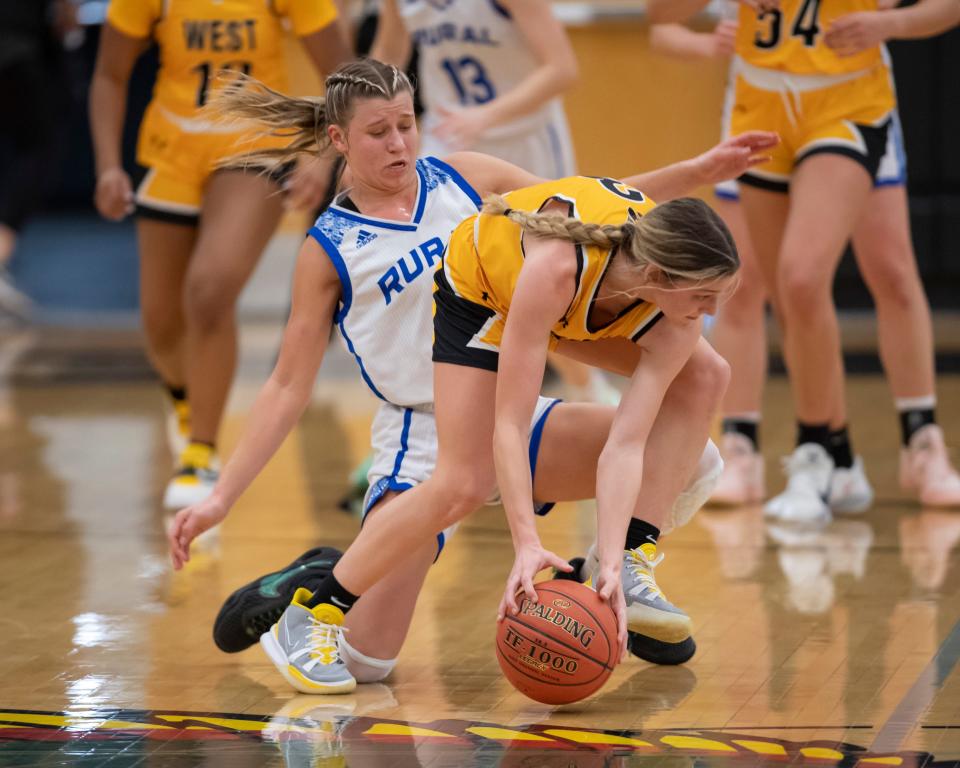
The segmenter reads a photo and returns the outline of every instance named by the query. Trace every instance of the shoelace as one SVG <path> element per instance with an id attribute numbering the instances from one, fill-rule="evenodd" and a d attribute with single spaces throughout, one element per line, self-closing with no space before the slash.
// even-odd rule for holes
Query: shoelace
<path id="1" fill-rule="evenodd" d="M 645 591 L 649 592 L 651 597 L 659 597 L 667 599 L 655 581 L 653 570 L 665 557 L 661 554 L 653 560 L 649 559 L 644 551 L 638 548 L 630 551 L 626 565 L 629 571 L 639 579 L 640 583 L 629 590 L 628 594 L 640 597 Z"/>
<path id="2" fill-rule="evenodd" d="M 309 644 L 310 658 L 324 665 L 330 665 L 337 661 L 339 651 L 338 647 L 340 634 L 347 631 L 341 626 L 320 621 L 311 615 L 309 619 L 311 624 Z"/>

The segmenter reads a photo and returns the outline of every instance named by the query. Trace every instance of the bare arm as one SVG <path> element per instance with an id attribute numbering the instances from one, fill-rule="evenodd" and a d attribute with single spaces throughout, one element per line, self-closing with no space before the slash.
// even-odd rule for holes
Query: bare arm
<path id="1" fill-rule="evenodd" d="M 381 5 L 376 35 L 369 55 L 373 58 L 403 68 L 409 63 L 412 53 L 412 44 L 407 30 L 402 20 L 395 0 L 384 0 Z"/>
<path id="2" fill-rule="evenodd" d="M 102 29 L 89 96 L 90 123 L 94 150 L 97 185 L 95 200 L 98 211 L 107 219 L 118 220 L 128 213 L 132 202 L 132 186 L 122 167 L 121 154 L 121 141 L 127 98 L 127 91 L 130 75 L 136 60 L 148 44 L 147 39 L 131 37 L 122 33 L 107 22 Z"/>
<path id="3" fill-rule="evenodd" d="M 555 16 L 548 0 L 500 0 L 501 4 L 511 13 L 513 20 L 539 64 L 532 72 L 512 89 L 479 108 L 485 110 L 488 127 L 498 125 L 537 110 L 550 99 L 561 94 L 575 84 L 579 74 L 576 58 L 570 41 L 561 23 Z"/>
<path id="4" fill-rule="evenodd" d="M 700 336 L 700 322 L 676 324 L 664 319 L 642 339 L 640 360 L 614 418 L 610 433 L 598 461 L 597 472 L 597 525 L 600 572 L 595 586 L 602 598 L 610 601 L 618 616 L 619 634 L 622 648 L 626 641 L 625 609 L 622 592 L 620 574 L 623 548 L 629 522 L 638 503 L 643 475 L 643 461 L 648 437 L 658 414 L 666 391 L 690 356 Z"/>
<path id="5" fill-rule="evenodd" d="M 353 58 L 354 54 L 352 45 L 348 42 L 344 28 L 339 21 L 334 21 L 316 31 L 301 37 L 300 41 L 314 65 L 321 74 L 329 74 L 341 64 Z"/>
<path id="6" fill-rule="evenodd" d="M 309 403 L 314 382 L 328 344 L 333 316 L 339 300 L 341 287 L 335 270 L 322 248 L 314 239 L 308 238 L 301 248 L 295 272 L 291 311 L 276 366 L 253 405 L 240 443 L 223 470 L 212 494 L 206 501 L 178 512 L 168 535 L 174 565 L 178 570 L 189 558 L 189 544 L 197 535 L 222 520 L 239 497 L 249 486 L 278 449 Z"/>
<path id="7" fill-rule="evenodd" d="M 826 44 L 842 56 L 854 55 L 869 48 L 892 39 L 917 39 L 938 35 L 960 24 L 960 0 L 921 0 L 914 5 L 888 10 L 855 12 L 836 19 L 827 31 L 825 37 Z"/>
<path id="8" fill-rule="evenodd" d="M 720 21 L 712 32 L 697 32 L 679 24 L 672 23 L 651 25 L 649 35 L 651 48 L 658 53 L 686 59 L 710 59 L 730 56 L 734 52 L 737 24 L 732 21 Z"/>
<path id="9" fill-rule="evenodd" d="M 516 553 L 516 562 L 507 583 L 500 611 L 501 617 L 505 609 L 516 612 L 516 593 L 521 587 L 532 601 L 536 599 L 533 583 L 534 574 L 547 565 L 563 568 L 563 560 L 542 549 L 531 508 L 532 476 L 528 455 L 529 429 L 541 387 L 551 327 L 560 319 L 574 296 L 576 285 L 576 262 L 574 246 L 569 242 L 525 235 L 523 241 L 525 258 L 513 296 L 500 349 L 497 383 L 494 453 L 498 482 Z"/>
<path id="10" fill-rule="evenodd" d="M 764 131 L 750 131 L 725 140 L 697 157 L 679 162 L 654 171 L 622 178 L 622 182 L 642 191 L 653 199 L 661 202 L 691 193 L 698 187 L 737 177 L 753 166 L 766 162 L 770 158 L 763 152 L 779 142 L 777 134 Z"/>
<path id="11" fill-rule="evenodd" d="M 726 140 L 699 156 L 650 172 L 621 178 L 628 185 L 641 190 L 650 197 L 661 202 L 690 193 L 699 186 L 737 177 L 749 168 L 768 160 L 763 151 L 780 141 L 776 134 L 762 131 L 751 131 Z M 472 152 L 457 152 L 446 159 L 482 197 L 492 192 L 499 193 L 537 184 L 547 181 L 510 163 L 484 154 Z"/>

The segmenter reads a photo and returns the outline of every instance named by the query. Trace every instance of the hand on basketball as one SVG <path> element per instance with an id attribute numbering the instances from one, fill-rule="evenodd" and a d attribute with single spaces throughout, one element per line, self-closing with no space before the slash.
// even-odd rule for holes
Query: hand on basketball
<path id="1" fill-rule="evenodd" d="M 888 39 L 891 33 L 888 22 L 892 17 L 880 11 L 864 11 L 847 14 L 835 20 L 826 31 L 824 38 L 826 45 L 842 57 L 852 56 L 880 44 Z"/>
<path id="2" fill-rule="evenodd" d="M 176 515 L 167 533 L 171 556 L 175 570 L 180 570 L 190 558 L 190 544 L 198 536 L 223 520 L 227 516 L 228 508 L 213 495 L 203 502 L 181 510 Z"/>
<path id="3" fill-rule="evenodd" d="M 299 161 L 283 186 L 286 193 L 284 207 L 288 210 L 298 210 L 315 211 L 323 200 L 331 180 L 330 176 L 331 172 L 328 165 L 317 158 L 311 158 Z"/>
<path id="4" fill-rule="evenodd" d="M 97 209 L 101 216 L 112 221 L 119 221 L 134 211 L 134 196 L 131 182 L 129 176 L 119 167 L 114 167 L 102 172 L 97 179 L 94 200 Z"/>
<path id="5" fill-rule="evenodd" d="M 453 110 L 439 106 L 436 111 L 440 115 L 441 119 L 434 130 L 434 135 L 443 142 L 452 150 L 464 150 L 474 146 L 490 125 L 483 107 L 473 107 L 457 110 Z"/>
<path id="6" fill-rule="evenodd" d="M 725 140 L 694 159 L 703 184 L 713 184 L 738 177 L 750 168 L 766 162 L 771 158 L 762 152 L 777 145 L 780 139 L 776 133 L 767 131 L 749 131 Z"/>
<path id="7" fill-rule="evenodd" d="M 627 652 L 627 624 L 625 599 L 622 588 L 621 570 L 617 567 L 609 568 L 601 566 L 596 577 L 595 588 L 600 598 L 609 604 L 614 611 L 617 621 L 617 636 L 621 652 L 618 659 L 622 660 Z"/>
<path id="8" fill-rule="evenodd" d="M 537 602 L 537 594 L 534 588 L 533 579 L 539 571 L 549 567 L 565 572 L 572 572 L 570 564 L 552 552 L 537 544 L 520 547 L 516 553 L 515 562 L 507 581 L 503 597 L 498 608 L 497 620 L 501 622 L 507 611 L 516 615 L 519 611 L 518 597 L 525 597 L 532 602 Z"/>

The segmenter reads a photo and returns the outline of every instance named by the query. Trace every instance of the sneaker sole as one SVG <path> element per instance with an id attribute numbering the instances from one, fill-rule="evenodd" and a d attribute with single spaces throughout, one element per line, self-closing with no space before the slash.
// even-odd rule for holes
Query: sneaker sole
<path id="1" fill-rule="evenodd" d="M 628 648 L 631 654 L 650 663 L 666 666 L 680 665 L 690 660 L 696 652 L 696 644 L 691 635 L 679 643 L 668 643 L 634 632 L 628 632 Z"/>
<path id="2" fill-rule="evenodd" d="M 291 686 L 302 693 L 313 694 L 342 694 L 349 693 L 355 690 L 357 685 L 356 680 L 352 677 L 326 684 L 312 682 L 292 673 L 293 667 L 289 664 L 286 656 L 273 635 L 273 628 L 261 635 L 260 644 L 270 660 Z"/>
<path id="3" fill-rule="evenodd" d="M 633 632 L 664 643 L 680 643 L 692 635 L 692 627 L 689 617 L 657 610 L 644 606 L 627 606 L 627 615 L 628 631 Z"/>

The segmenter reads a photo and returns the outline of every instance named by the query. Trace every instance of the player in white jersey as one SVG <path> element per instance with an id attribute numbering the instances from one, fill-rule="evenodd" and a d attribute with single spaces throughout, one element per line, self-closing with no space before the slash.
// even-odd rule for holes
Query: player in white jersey
<path id="1" fill-rule="evenodd" d="M 421 154 L 443 156 L 457 150 L 470 149 L 501 158 L 543 178 L 554 179 L 575 175 L 575 160 L 570 133 L 560 96 L 575 83 L 579 67 L 569 38 L 546 0 L 388 0 L 382 5 L 373 57 L 400 66 L 407 64 L 413 44 L 417 47 L 417 86 L 423 105 Z M 548 362 L 560 374 L 570 399 L 616 404 L 620 393 L 600 371 L 551 353 Z"/>
<path id="2" fill-rule="evenodd" d="M 406 64 L 413 44 L 419 52 L 417 85 L 425 108 L 422 124 L 422 154 L 443 156 L 457 150 L 472 149 L 504 159 L 543 178 L 561 178 L 575 173 L 572 143 L 560 96 L 577 78 L 577 66 L 572 46 L 546 0 L 387 0 L 383 3 L 373 56 L 397 65 Z"/>
<path id="3" fill-rule="evenodd" d="M 857 262 L 877 306 L 880 352 L 900 417 L 902 442 L 900 482 L 925 505 L 948 506 L 960 504 L 960 477 L 949 461 L 940 427 L 935 422 L 935 375 L 929 312 L 912 248 L 906 194 L 906 157 L 899 117 L 894 109 L 885 151 L 875 178 L 869 208 L 853 230 L 853 246 Z M 761 501 L 765 495 L 763 459 L 758 449 L 760 406 L 767 367 L 764 310 L 767 298 L 742 214 L 737 181 L 728 181 L 716 186 L 717 209 L 735 235 L 743 263 L 740 288 L 719 313 L 712 340 L 731 365 L 733 377 L 724 402 L 722 442 L 725 469 L 712 497 L 716 503 L 730 505 Z M 827 33 L 827 45 L 854 53 L 862 47 L 896 37 L 907 38 L 937 34 L 960 20 L 956 4 L 943 0 L 923 0 L 912 8 L 853 13 L 836 20 Z M 736 4 L 722 0 L 712 0 L 706 8 L 721 20 L 714 32 L 700 34 L 674 23 L 655 23 L 651 29 L 651 43 L 656 50 L 686 57 L 730 56 L 737 25 L 723 18 Z M 869 504 L 873 494 L 859 460 L 849 469 L 837 469 L 831 479 L 828 504 L 836 511 L 859 511 Z M 652 0 L 648 7 L 654 20 L 679 20 L 706 4 L 701 0 L 681 4 L 668 0 Z M 733 102 L 733 73 L 724 100 L 723 135 L 727 135 Z M 893 66 L 884 48 L 886 67 Z"/>
<path id="4" fill-rule="evenodd" d="M 271 128 L 294 133 L 291 151 L 314 152 L 329 142 L 345 157 L 352 185 L 319 220 L 302 247 L 296 270 L 291 314 L 276 368 L 254 405 L 246 431 L 209 500 L 179 512 L 168 535 L 175 567 L 184 565 L 192 538 L 223 519 L 232 505 L 276 450 L 308 402 L 334 321 L 368 385 L 384 402 L 374 428 L 378 457 L 368 505 L 375 516 L 385 500 L 428 478 L 437 452 L 432 432 L 431 336 L 432 268 L 440 257 L 441 245 L 460 218 L 476 210 L 481 194 L 515 188 L 541 180 L 503 161 L 475 153 L 458 153 L 444 162 L 431 158 L 415 161 L 417 138 L 410 83 L 399 69 L 368 59 L 344 66 L 327 79 L 324 100 L 289 99 L 267 89 L 243 88 L 221 98 L 233 115 L 257 119 Z M 314 605 L 309 591 L 299 589 L 283 616 L 284 631 L 265 633 L 262 643 L 273 661 L 294 687 L 307 692 L 339 693 L 387 675 L 405 637 L 422 581 L 437 552 L 437 541 L 420 538 L 415 547 L 383 552 L 370 566 L 386 569 L 360 600 L 344 590 Z M 661 450 L 650 472 L 664 487 L 659 495 L 670 521 L 682 522 L 695 511 L 719 469 L 718 455 L 707 439 L 712 410 L 721 395 L 724 364 L 708 350 L 686 372 L 690 380 L 665 407 L 674 409 L 678 429 L 665 431 L 665 444 L 675 431 L 684 434 L 684 450 Z M 536 472 L 534 497 L 543 501 L 594 496 L 592 471 L 614 415 L 610 406 L 542 402 L 531 423 L 531 456 Z M 776 140 L 768 133 L 728 140 L 696 160 L 631 179 L 667 199 L 710 180 L 728 177 L 762 160 L 757 152 Z M 263 164 L 286 161 L 291 153 L 264 151 L 250 159 Z M 337 605 L 349 611 L 350 643 L 339 632 L 345 617 Z M 694 456 L 688 446 L 692 434 L 703 435 Z M 680 493 L 688 482 L 698 499 Z M 380 526 L 368 523 L 358 538 Z"/>

